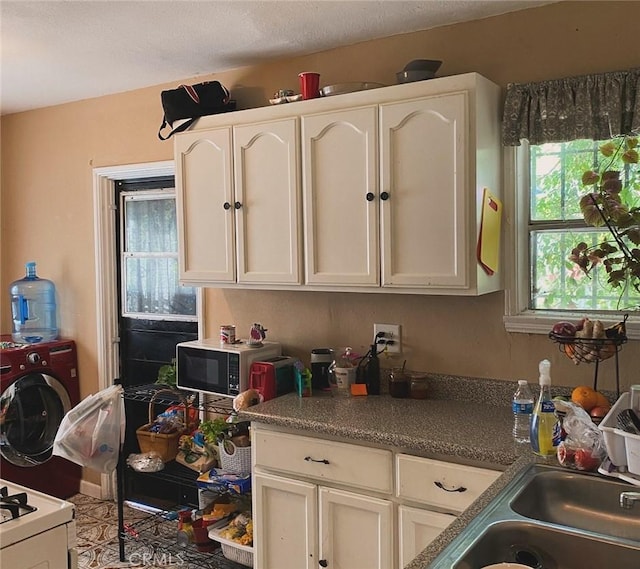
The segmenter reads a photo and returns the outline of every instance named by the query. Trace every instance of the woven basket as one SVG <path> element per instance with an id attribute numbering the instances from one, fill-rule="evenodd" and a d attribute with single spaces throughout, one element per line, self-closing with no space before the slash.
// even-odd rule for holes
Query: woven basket
<path id="1" fill-rule="evenodd" d="M 218 443 L 219 453 L 219 459 L 222 470 L 235 474 L 244 475 L 251 473 L 251 447 L 238 447 L 231 440 L 226 440 Z M 226 446 L 232 447 L 232 453 L 228 452 Z"/>
<path id="2" fill-rule="evenodd" d="M 221 547 L 224 557 L 230 560 L 245 566 L 249 567 L 253 567 L 253 553 L 249 551 L 228 545 L 224 543 L 221 543 Z"/>
<path id="3" fill-rule="evenodd" d="M 151 432 L 150 429 L 154 423 L 154 412 L 155 400 L 158 395 L 162 393 L 169 393 L 180 397 L 184 410 L 184 425 L 188 425 L 188 420 L 187 403 L 182 394 L 173 390 L 165 389 L 154 393 L 149 403 L 149 422 L 136 429 L 136 434 L 140 448 L 142 453 L 151 452 L 155 452 L 159 454 L 164 463 L 174 460 L 178 452 L 180 436 L 184 434 L 186 428 L 180 431 L 170 434 L 166 434 Z"/>

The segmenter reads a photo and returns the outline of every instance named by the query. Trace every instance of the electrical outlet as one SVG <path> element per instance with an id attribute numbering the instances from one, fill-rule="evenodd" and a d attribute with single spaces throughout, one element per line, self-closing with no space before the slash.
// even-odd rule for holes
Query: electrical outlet
<path id="1" fill-rule="evenodd" d="M 374 341 L 378 346 L 380 352 L 386 349 L 387 353 L 402 353 L 402 348 L 401 325 L 383 324 L 374 324 Z M 379 333 L 382 335 L 378 337 Z"/>

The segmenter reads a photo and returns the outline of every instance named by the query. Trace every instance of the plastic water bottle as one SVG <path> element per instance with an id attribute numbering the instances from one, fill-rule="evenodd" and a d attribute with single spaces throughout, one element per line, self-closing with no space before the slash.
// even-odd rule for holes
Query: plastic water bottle
<path id="1" fill-rule="evenodd" d="M 12 282 L 10 288 L 13 326 L 12 327 L 12 339 L 18 343 L 35 343 L 53 340 L 58 337 L 57 314 L 54 283 L 49 280 L 39 278 L 36 274 L 36 262 L 26 262 L 26 276 L 22 279 Z"/>
<path id="2" fill-rule="evenodd" d="M 513 396 L 512 403 L 512 409 L 514 417 L 513 430 L 513 436 L 516 443 L 524 443 L 529 444 L 530 440 L 530 424 L 534 406 L 534 398 L 532 393 L 526 380 L 519 380 L 517 389 Z"/>

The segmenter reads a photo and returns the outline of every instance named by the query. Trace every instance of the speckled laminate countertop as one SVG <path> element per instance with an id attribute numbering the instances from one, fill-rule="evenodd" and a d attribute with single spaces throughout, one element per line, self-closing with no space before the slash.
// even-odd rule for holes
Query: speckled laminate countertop
<path id="1" fill-rule="evenodd" d="M 395 399 L 386 394 L 366 397 L 333 397 L 329 395 L 317 395 L 303 399 L 294 394 L 288 394 L 242 411 L 239 418 L 290 429 L 308 431 L 310 435 L 322 435 L 394 448 L 405 452 L 448 459 L 456 462 L 479 463 L 505 470 L 503 475 L 464 512 L 431 544 L 408 565 L 407 569 L 428 568 L 434 559 L 522 468 L 531 462 L 532 456 L 528 449 L 518 448 L 513 442 L 511 431 L 513 418 L 509 403 L 517 382 L 505 382 L 443 376 L 430 376 L 430 398 L 425 400 Z"/>
<path id="2" fill-rule="evenodd" d="M 243 411 L 240 418 L 282 427 L 412 451 L 421 455 L 454 456 L 463 461 L 478 462 L 505 467 L 513 463 L 517 455 L 511 435 L 512 413 L 508 406 L 495 407 L 463 401 L 395 399 L 387 395 L 363 397 L 334 397 L 321 395 L 307 398 L 300 398 L 293 394 L 288 394 Z"/>

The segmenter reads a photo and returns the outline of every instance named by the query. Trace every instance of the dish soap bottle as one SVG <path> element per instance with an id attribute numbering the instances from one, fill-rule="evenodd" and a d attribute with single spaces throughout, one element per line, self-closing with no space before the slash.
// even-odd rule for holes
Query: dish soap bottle
<path id="1" fill-rule="evenodd" d="M 543 457 L 551 457 L 556 455 L 557 447 L 560 441 L 560 427 L 554 412 L 555 408 L 551 395 L 550 388 L 551 381 L 550 374 L 550 363 L 547 359 L 540 361 L 539 368 L 539 375 L 540 393 L 533 411 L 531 422 L 530 438 L 533 451 L 536 455 Z"/>

